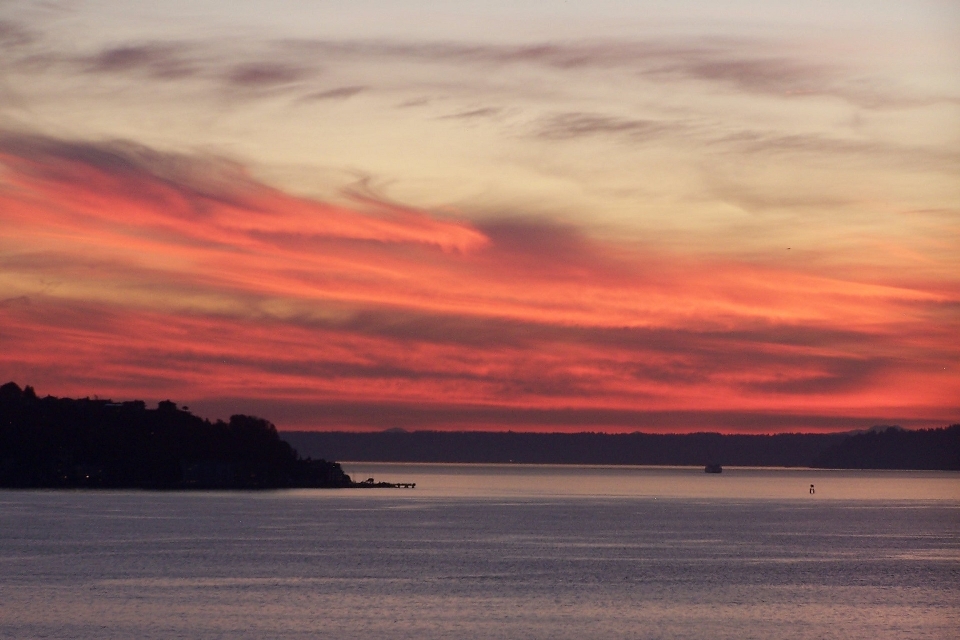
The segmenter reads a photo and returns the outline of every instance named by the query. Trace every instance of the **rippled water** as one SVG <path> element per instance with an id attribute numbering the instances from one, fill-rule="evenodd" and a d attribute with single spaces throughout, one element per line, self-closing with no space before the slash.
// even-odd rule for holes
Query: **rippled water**
<path id="1" fill-rule="evenodd" d="M 99 638 L 412 638 L 955 638 L 960 618 L 960 475 L 945 473 L 855 472 L 726 469 L 719 477 L 689 469 L 363 464 L 343 465 L 354 477 L 417 482 L 417 489 L 190 493 L 39 491 L 0 491 L 0 637 Z"/>

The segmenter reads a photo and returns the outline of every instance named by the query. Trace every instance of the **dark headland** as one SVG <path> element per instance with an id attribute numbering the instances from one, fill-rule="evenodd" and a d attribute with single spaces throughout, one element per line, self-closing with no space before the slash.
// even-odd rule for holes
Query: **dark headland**
<path id="1" fill-rule="evenodd" d="M 370 481 L 353 482 L 337 462 L 300 457 L 292 446 L 280 438 L 274 425 L 261 418 L 243 415 L 230 416 L 229 422 L 205 420 L 167 400 L 150 410 L 142 401 L 116 403 L 109 400 L 38 397 L 30 386 L 23 389 L 13 382 L 0 386 L 0 488 L 254 489 L 379 487 L 395 485 Z"/>

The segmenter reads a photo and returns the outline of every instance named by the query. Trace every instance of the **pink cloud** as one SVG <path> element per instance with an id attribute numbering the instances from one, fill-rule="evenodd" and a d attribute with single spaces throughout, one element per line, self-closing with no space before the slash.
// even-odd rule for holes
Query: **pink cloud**
<path id="1" fill-rule="evenodd" d="M 685 254 L 591 237 L 578 229 L 539 221 L 492 221 L 476 224 L 372 199 L 357 199 L 351 207 L 298 198 L 257 182 L 238 167 L 219 160 L 163 155 L 132 145 L 70 143 L 43 138 L 7 136 L 0 141 L 0 248 L 7 302 L 0 304 L 0 377 L 34 385 L 43 393 L 178 399 L 200 408 L 233 399 L 269 409 L 301 407 L 274 418 L 280 426 L 378 428 L 417 416 L 432 427 L 628 429 L 661 420 L 664 428 L 686 430 L 704 427 L 755 429 L 769 415 L 769 429 L 813 427 L 874 419 L 921 425 L 957 419 L 960 378 L 950 368 L 957 362 L 960 297 L 953 273 L 909 283 L 863 266 L 848 272 L 769 258 Z"/>

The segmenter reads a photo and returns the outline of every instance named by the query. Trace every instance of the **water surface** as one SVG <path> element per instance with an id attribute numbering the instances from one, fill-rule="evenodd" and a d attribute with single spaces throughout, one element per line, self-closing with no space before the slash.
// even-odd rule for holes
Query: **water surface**
<path id="1" fill-rule="evenodd" d="M 726 469 L 721 476 L 707 476 L 702 470 L 462 465 L 344 464 L 355 477 L 418 482 L 416 490 L 310 490 L 267 492 L 174 492 L 0 491 L 0 637 L 109 638 L 435 638 L 954 638 L 960 623 L 960 485 L 957 474 Z"/>
<path id="2" fill-rule="evenodd" d="M 843 470 L 725 467 L 722 474 L 705 474 L 702 467 L 649 467 L 598 465 L 443 464 L 347 462 L 342 467 L 355 481 L 370 477 L 390 482 L 417 481 L 418 495 L 436 497 L 488 498 L 514 496 L 528 498 L 578 496 L 642 498 L 731 499 L 770 499 L 774 500 L 809 499 L 809 486 L 814 483 L 816 500 L 865 500 L 869 501 L 928 500 L 960 501 L 960 474 L 952 472 L 865 470 Z"/>

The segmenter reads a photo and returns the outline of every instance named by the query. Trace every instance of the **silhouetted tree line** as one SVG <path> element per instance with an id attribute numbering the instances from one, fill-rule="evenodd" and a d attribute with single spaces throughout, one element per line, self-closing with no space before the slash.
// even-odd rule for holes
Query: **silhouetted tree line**
<path id="1" fill-rule="evenodd" d="M 115 403 L 109 400 L 38 397 L 30 385 L 23 389 L 11 381 L 0 388 L 0 487 L 88 487 L 169 489 L 215 488 L 345 487 L 354 485 L 336 462 L 300 458 L 295 450 L 279 437 L 274 425 L 258 416 L 232 415 L 229 422 L 204 420 L 169 401 L 160 402 L 156 409 L 147 409 L 143 401 Z"/>
<path id="2" fill-rule="evenodd" d="M 945 428 L 910 431 L 893 427 L 849 436 L 817 457 L 812 466 L 824 468 L 902 469 L 917 470 L 960 470 L 960 423 Z"/>
<path id="3" fill-rule="evenodd" d="M 478 432 L 401 431 L 365 432 L 283 432 L 282 437 L 304 452 L 322 451 L 337 459 L 358 461 L 561 464 L 704 465 L 860 468 L 958 469 L 958 426 L 945 429 L 883 432 L 867 438 L 845 434 L 724 435 L 716 433 L 673 434 L 645 434 Z M 892 450 L 913 452 L 904 457 L 891 453 L 864 455 L 858 451 L 880 451 Z"/>

